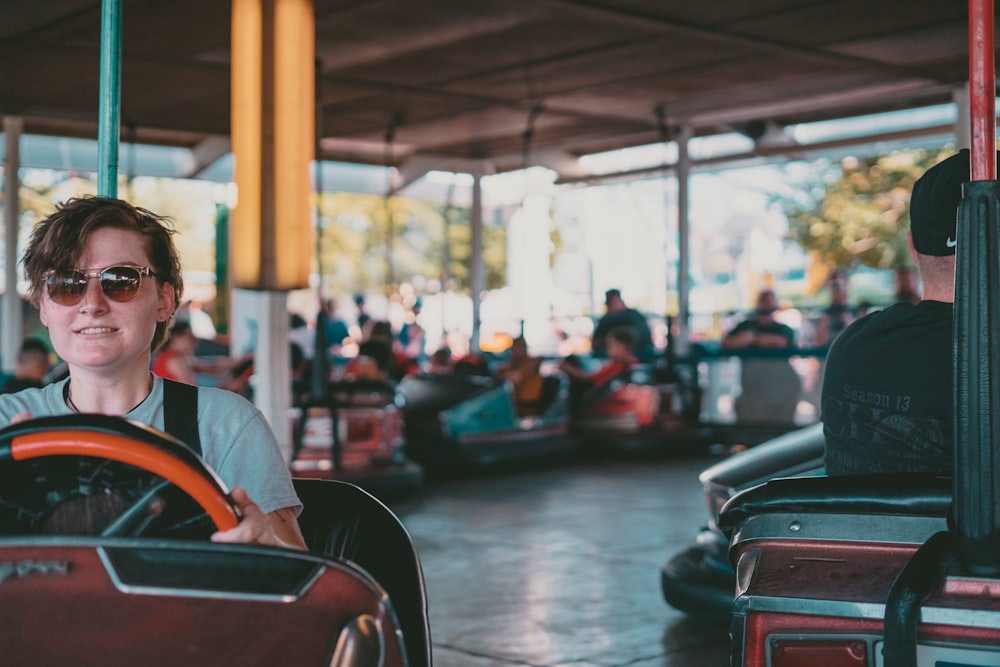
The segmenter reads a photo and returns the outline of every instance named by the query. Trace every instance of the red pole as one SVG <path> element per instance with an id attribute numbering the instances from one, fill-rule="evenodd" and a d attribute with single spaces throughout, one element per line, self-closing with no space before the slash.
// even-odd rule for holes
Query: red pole
<path id="1" fill-rule="evenodd" d="M 972 181 L 996 180 L 996 136 L 995 103 L 996 89 L 995 76 L 994 27 L 994 0 L 969 0 L 969 43 L 971 146 Z"/>

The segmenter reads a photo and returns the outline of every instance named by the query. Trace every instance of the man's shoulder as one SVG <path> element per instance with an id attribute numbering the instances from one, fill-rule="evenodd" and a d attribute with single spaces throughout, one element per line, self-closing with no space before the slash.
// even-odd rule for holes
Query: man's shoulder
<path id="1" fill-rule="evenodd" d="M 856 320 L 849 325 L 842 335 L 879 334 L 889 333 L 904 326 L 938 326 L 944 324 L 950 327 L 953 309 L 952 304 L 924 301 L 914 305 L 907 302 L 899 302 L 881 310 L 870 313 Z"/>
<path id="2" fill-rule="evenodd" d="M 937 303 L 930 305 L 925 303 L 914 305 L 903 301 L 853 321 L 834 341 L 828 353 L 828 361 L 841 359 L 846 356 L 855 358 L 881 354 L 879 350 L 895 350 L 901 353 L 892 357 L 909 361 L 906 351 L 915 348 L 939 347 L 943 350 L 951 350 L 945 341 L 951 337 L 951 318 L 948 304 Z M 941 346 L 935 343 L 940 338 Z"/>

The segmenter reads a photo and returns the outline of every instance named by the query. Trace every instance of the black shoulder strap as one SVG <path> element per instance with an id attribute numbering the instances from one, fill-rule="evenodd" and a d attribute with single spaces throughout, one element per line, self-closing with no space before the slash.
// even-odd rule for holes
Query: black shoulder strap
<path id="1" fill-rule="evenodd" d="M 195 386 L 163 378 L 164 399 L 163 403 L 164 415 L 164 430 L 171 435 L 190 447 L 198 456 L 202 454 L 198 425 L 198 390 Z"/>

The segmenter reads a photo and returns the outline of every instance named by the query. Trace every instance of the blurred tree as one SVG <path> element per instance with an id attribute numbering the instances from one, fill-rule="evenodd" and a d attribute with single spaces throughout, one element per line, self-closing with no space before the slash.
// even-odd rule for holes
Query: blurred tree
<path id="1" fill-rule="evenodd" d="M 213 223 L 218 184 L 205 181 L 144 177 L 139 177 L 126 184 L 124 180 L 118 195 L 137 205 L 171 218 L 177 233 L 175 240 L 185 271 L 199 271 L 212 272 L 215 268 Z M 21 250 L 26 245 L 28 236 L 36 223 L 54 211 L 56 204 L 71 198 L 97 194 L 97 189 L 93 174 L 81 174 L 42 169 L 25 169 L 22 174 L 21 201 Z"/>
<path id="2" fill-rule="evenodd" d="M 396 195 L 388 200 L 381 196 L 350 193 L 324 193 L 320 201 L 322 238 L 320 248 L 325 293 L 344 294 L 383 289 L 387 275 L 385 243 L 388 222 L 391 214 L 393 233 L 391 258 L 396 281 L 410 281 L 416 276 L 435 278 L 442 275 L 442 262 L 447 256 L 453 285 L 459 289 L 468 289 L 468 264 L 471 253 L 468 209 L 452 208 L 448 235 L 448 254 L 444 248 L 444 206 Z M 215 205 L 220 199 L 219 184 L 196 180 L 138 177 L 127 183 L 123 179 L 119 195 L 138 205 L 171 218 L 177 231 L 175 239 L 185 271 L 213 272 L 215 268 Z M 96 194 L 96 185 L 93 174 L 81 174 L 43 169 L 26 169 L 22 172 L 20 245 L 23 249 L 35 224 L 54 210 L 56 204 L 71 197 Z M 485 224 L 483 232 L 487 289 L 502 287 L 506 279 L 506 248 L 505 229 L 501 226 Z M 316 262 L 312 256 L 302 261 Z"/>
<path id="3" fill-rule="evenodd" d="M 383 289 L 388 274 L 385 249 L 386 229 L 391 214 L 393 233 L 391 258 L 393 276 L 396 281 L 411 281 L 414 276 L 437 277 L 443 274 L 442 260 L 449 256 L 449 274 L 458 289 L 468 289 L 468 265 L 471 252 L 468 210 L 452 208 L 448 233 L 448 253 L 444 248 L 445 207 L 401 196 L 394 196 L 387 201 L 381 196 L 350 193 L 326 193 L 322 196 L 321 247 L 325 291 L 333 295 Z M 505 283 L 506 243 L 503 228 L 484 225 L 484 256 L 488 288 L 500 287 Z"/>
<path id="4" fill-rule="evenodd" d="M 789 235 L 829 271 L 835 268 L 850 268 L 861 265 L 882 269 L 891 269 L 912 265 L 907 240 L 909 225 L 909 199 L 913 184 L 926 169 L 953 152 L 953 147 L 939 150 L 909 150 L 895 152 L 885 156 L 859 159 L 850 156 L 827 170 L 825 181 L 806 184 L 799 187 L 795 196 L 785 200 L 783 204 L 789 223 Z"/>

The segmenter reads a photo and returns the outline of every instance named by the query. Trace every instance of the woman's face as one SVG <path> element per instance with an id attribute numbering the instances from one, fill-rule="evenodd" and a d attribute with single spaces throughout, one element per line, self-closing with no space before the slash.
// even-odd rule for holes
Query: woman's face
<path id="1" fill-rule="evenodd" d="M 161 286 L 154 276 L 143 276 L 139 291 L 131 301 L 117 303 L 102 292 L 99 280 L 93 278 L 88 281 L 87 290 L 79 303 L 67 307 L 53 302 L 43 287 L 40 308 L 41 322 L 48 327 L 55 352 L 72 368 L 85 369 L 110 375 L 131 371 L 138 367 L 148 367 L 151 343 L 157 322 L 165 322 L 171 317 L 174 303 L 173 287 L 167 283 Z M 95 270 L 122 265 L 150 266 L 142 236 L 136 232 L 113 228 L 98 228 L 89 234 L 78 262 L 77 269 Z"/>

